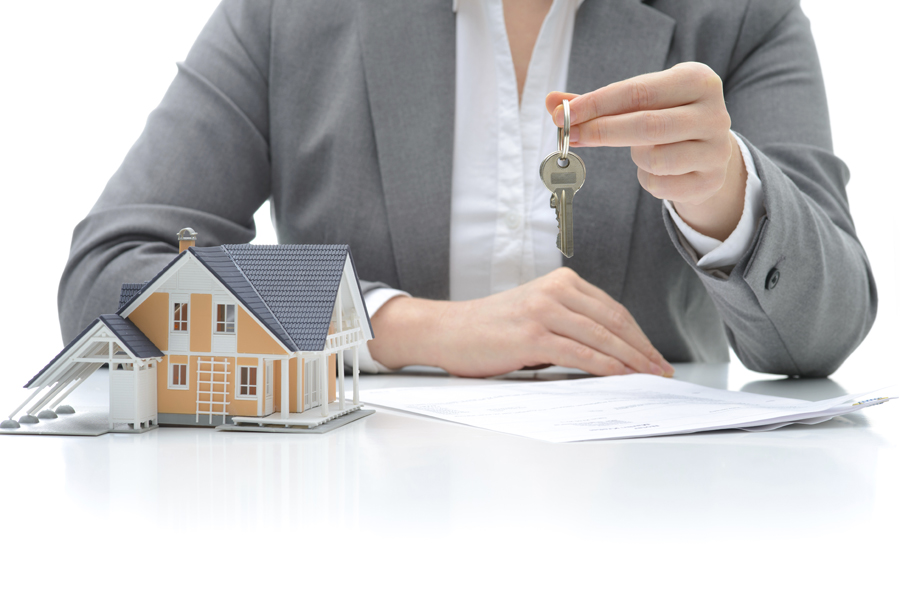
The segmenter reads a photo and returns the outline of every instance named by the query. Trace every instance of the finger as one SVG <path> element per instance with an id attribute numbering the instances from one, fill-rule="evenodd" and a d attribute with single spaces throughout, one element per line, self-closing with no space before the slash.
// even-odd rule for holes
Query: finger
<path id="1" fill-rule="evenodd" d="M 586 317 L 582 314 L 561 308 L 561 311 L 549 317 L 550 321 L 546 326 L 554 333 L 576 341 L 604 355 L 610 356 L 625 365 L 638 372 L 662 376 L 666 371 L 637 350 L 600 323 Z"/>
<path id="2" fill-rule="evenodd" d="M 579 96 L 578 94 L 554 91 L 548 94 L 545 99 L 545 105 L 548 112 L 553 116 L 558 107 L 562 112 L 562 102 L 564 99 L 570 101 L 570 107 L 573 100 Z M 558 127 L 562 127 L 562 120 L 558 126 Z"/>
<path id="3" fill-rule="evenodd" d="M 717 141 L 700 141 L 692 140 L 670 144 L 645 146 L 632 146 L 631 151 L 632 159 L 637 166 L 647 172 L 657 176 L 674 175 L 680 175 L 696 171 L 713 171 L 726 169 L 731 156 L 731 145 L 726 136 L 722 136 L 723 142 Z"/>
<path id="4" fill-rule="evenodd" d="M 562 267 L 541 279 L 549 285 L 546 291 L 566 308 L 580 313 L 596 321 L 603 323 L 615 333 L 652 360 L 663 367 L 669 375 L 674 374 L 674 369 L 653 346 L 629 311 L 600 288 L 583 279 L 570 268 Z"/>
<path id="5" fill-rule="evenodd" d="M 570 128 L 570 143 L 580 146 L 595 146 L 618 147 L 669 144 L 689 140 L 707 140 L 731 126 L 707 114 L 695 105 L 679 107 L 600 117 Z"/>
<path id="6" fill-rule="evenodd" d="M 724 183 L 726 174 L 715 174 L 700 172 L 694 172 L 681 175 L 659 176 L 649 173 L 638 167 L 638 179 L 642 187 L 655 197 L 659 199 L 666 199 L 673 202 L 698 203 L 706 200 L 721 188 Z"/>
<path id="7" fill-rule="evenodd" d="M 572 311 L 582 315 L 593 322 L 602 325 L 649 361 L 661 367 L 666 374 L 675 373 L 672 367 L 652 344 L 628 310 L 610 297 L 605 292 L 584 281 L 585 288 L 594 288 L 585 294 L 583 290 L 576 290 L 577 293 L 561 299 L 563 306 Z"/>
<path id="8" fill-rule="evenodd" d="M 573 126 L 598 117 L 681 106 L 692 103 L 706 95 L 721 89 L 721 80 L 711 68 L 699 63 L 683 63 L 661 72 L 645 74 L 612 84 L 570 100 L 570 118 Z M 554 113 L 554 120 L 559 127 L 562 119 Z"/>
<path id="9" fill-rule="evenodd" d="M 563 336 L 553 335 L 544 345 L 550 361 L 555 365 L 579 369 L 598 376 L 617 375 L 626 375 L 635 373 L 635 370 L 631 369 L 615 358 L 597 351 L 579 342 Z"/>

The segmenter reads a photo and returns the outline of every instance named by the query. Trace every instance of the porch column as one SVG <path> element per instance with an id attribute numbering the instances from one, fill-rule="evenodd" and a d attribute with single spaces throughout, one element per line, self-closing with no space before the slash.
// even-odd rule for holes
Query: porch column
<path id="1" fill-rule="evenodd" d="M 281 415 L 283 419 L 287 419 L 289 416 L 289 407 L 290 403 L 289 394 L 289 359 L 281 359 Z"/>
<path id="2" fill-rule="evenodd" d="M 338 369 L 337 371 L 339 399 L 339 408 L 342 412 L 345 407 L 345 398 L 344 375 L 344 362 L 343 351 L 339 351 L 337 354 L 338 360 Z"/>
<path id="3" fill-rule="evenodd" d="M 304 389 L 305 383 L 303 379 L 303 370 L 304 362 L 299 355 L 296 358 L 296 365 L 297 369 L 296 378 L 296 395 L 297 413 L 302 413 L 304 410 Z"/>
<path id="4" fill-rule="evenodd" d="M 261 356 L 259 357 L 257 367 L 256 387 L 257 395 L 257 416 L 263 416 L 264 407 L 265 387 L 266 384 L 265 379 L 264 362 Z M 237 366 L 238 378 L 240 374 L 240 368 Z M 238 387 L 241 385 L 238 379 Z"/>
<path id="5" fill-rule="evenodd" d="M 343 350 L 337 352 L 337 360 L 338 364 L 337 377 L 339 408 L 342 412 L 345 408 L 344 370 L 344 363 Z M 343 333 L 343 321 L 342 298 L 344 278 L 339 285 L 337 297 L 337 333 Z M 343 346 L 345 338 L 341 335 L 339 347 Z"/>
<path id="6" fill-rule="evenodd" d="M 353 363 L 352 367 L 353 375 L 353 401 L 354 405 L 360 405 L 358 382 L 359 371 L 358 364 L 358 346 L 353 346 Z"/>
<path id="7" fill-rule="evenodd" d="M 141 429 L 141 423 L 139 395 L 140 395 L 139 374 L 138 364 L 136 362 L 132 364 L 132 380 L 133 388 L 132 409 L 133 427 L 136 431 Z M 212 416 L 210 416 L 210 423 L 211 425 Z M 224 423 L 224 415 L 223 417 L 223 425 Z"/>
<path id="8" fill-rule="evenodd" d="M 328 403 L 328 388 L 327 372 L 328 362 L 327 354 L 323 353 L 319 358 L 318 362 L 319 374 L 319 388 L 321 416 L 325 417 L 329 414 Z"/>

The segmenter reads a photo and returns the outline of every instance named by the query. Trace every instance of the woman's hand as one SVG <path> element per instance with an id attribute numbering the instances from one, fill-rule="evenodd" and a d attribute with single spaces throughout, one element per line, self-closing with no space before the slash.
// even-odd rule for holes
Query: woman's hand
<path id="1" fill-rule="evenodd" d="M 546 106 L 558 127 L 563 125 L 562 99 L 570 100 L 570 143 L 572 147 L 587 146 L 630 147 L 640 185 L 657 198 L 670 200 L 684 221 L 700 233 L 723 240 L 733 231 L 741 217 L 747 174 L 739 148 L 730 132 L 731 120 L 725 105 L 721 80 L 712 69 L 702 63 L 681 63 L 665 71 L 647 74 L 612 84 L 581 96 L 557 92 L 547 95 Z"/>
<path id="2" fill-rule="evenodd" d="M 519 287 L 481 299 L 462 302 L 433 301 L 403 297 L 392 299 L 373 316 L 372 323 L 376 338 L 369 343 L 372 358 L 392 369 L 414 364 L 438 366 L 455 375 L 474 377 L 493 376 L 523 368 L 550 364 L 578 368 L 596 375 L 618 375 L 638 372 L 660 375 L 672 375 L 674 370 L 655 349 L 627 310 L 601 290 L 582 279 L 571 269 L 561 268 Z"/>

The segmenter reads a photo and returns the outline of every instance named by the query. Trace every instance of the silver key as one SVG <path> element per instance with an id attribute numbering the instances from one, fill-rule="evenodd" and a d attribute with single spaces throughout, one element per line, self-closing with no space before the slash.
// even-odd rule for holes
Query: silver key
<path id="1" fill-rule="evenodd" d="M 557 247 L 567 257 L 571 258 L 574 254 L 573 223 L 573 201 L 575 193 L 581 188 L 585 180 L 585 166 L 581 158 L 569 151 L 567 160 L 561 161 L 561 153 L 557 151 L 550 154 L 543 161 L 540 168 L 541 179 L 552 194 L 550 202 L 550 206 L 556 210 L 559 232 L 557 239 Z"/>
<path id="2" fill-rule="evenodd" d="M 557 248 L 569 259 L 574 255 L 573 220 L 573 204 L 574 196 L 584 183 L 586 174 L 585 166 L 581 158 L 569 151 L 570 112 L 568 100 L 563 100 L 564 116 L 564 126 L 558 130 L 558 151 L 550 154 L 543 161 L 540 167 L 540 176 L 545 185 L 552 192 L 550 206 L 556 210 L 559 232 L 557 239 Z"/>

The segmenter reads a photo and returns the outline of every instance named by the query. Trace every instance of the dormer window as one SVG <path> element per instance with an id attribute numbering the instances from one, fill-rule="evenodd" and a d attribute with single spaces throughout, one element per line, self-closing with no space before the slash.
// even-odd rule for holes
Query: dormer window
<path id="1" fill-rule="evenodd" d="M 215 332 L 218 334 L 235 334 L 235 304 L 216 304 L 216 323 Z"/>
<path id="2" fill-rule="evenodd" d="M 173 313 L 172 332 L 188 332 L 188 303 L 177 303 L 177 302 L 173 304 Z"/>

